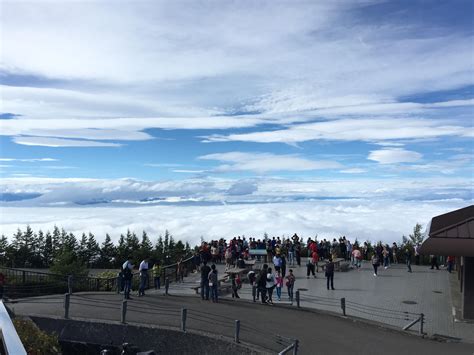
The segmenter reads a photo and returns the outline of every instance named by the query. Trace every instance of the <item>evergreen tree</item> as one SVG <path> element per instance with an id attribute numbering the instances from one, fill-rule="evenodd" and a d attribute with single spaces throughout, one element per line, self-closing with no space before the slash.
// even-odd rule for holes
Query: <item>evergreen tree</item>
<path id="1" fill-rule="evenodd" d="M 8 238 L 3 235 L 2 235 L 0 239 L 0 264 L 3 265 L 8 265 L 8 246 L 9 248 Z"/>
<path id="2" fill-rule="evenodd" d="M 111 240 L 111 237 L 107 233 L 104 241 L 101 246 L 100 253 L 100 257 L 98 263 L 98 267 L 104 268 L 108 268 L 112 267 L 114 259 L 116 258 L 116 249 L 114 245 Z"/>
<path id="3" fill-rule="evenodd" d="M 93 267 L 99 258 L 100 256 L 100 249 L 99 245 L 95 239 L 95 236 L 91 233 L 89 233 L 89 236 L 87 241 L 88 259 L 87 263 L 88 267 Z"/>
<path id="4" fill-rule="evenodd" d="M 152 255 L 153 246 L 146 232 L 144 231 L 143 230 L 142 237 L 142 238 L 138 255 L 138 260 L 142 260 L 147 257 L 150 258 Z"/>
<path id="5" fill-rule="evenodd" d="M 61 233 L 58 227 L 56 226 L 55 225 L 53 231 L 52 236 L 52 240 L 53 253 L 52 255 L 54 260 L 54 257 L 59 254 L 62 249 L 61 237 Z"/>
<path id="6" fill-rule="evenodd" d="M 53 250 L 54 252 L 51 233 L 48 230 L 45 237 L 44 249 L 42 253 L 43 259 L 43 263 L 45 267 L 49 267 L 51 265 L 53 258 Z"/>
<path id="7" fill-rule="evenodd" d="M 123 234 L 121 234 L 119 240 L 118 245 L 116 249 L 116 254 L 115 267 L 121 267 L 129 255 L 129 252 L 125 238 Z"/>
<path id="8" fill-rule="evenodd" d="M 82 233 L 80 242 L 78 248 L 77 255 L 80 261 L 81 260 L 83 263 L 88 264 L 89 262 L 89 254 L 87 244 L 87 235 L 84 233 Z"/>
<path id="9" fill-rule="evenodd" d="M 162 261 L 163 260 L 164 246 L 163 237 L 160 235 L 158 238 L 157 242 L 155 245 L 155 246 L 153 254 L 155 259 Z"/>

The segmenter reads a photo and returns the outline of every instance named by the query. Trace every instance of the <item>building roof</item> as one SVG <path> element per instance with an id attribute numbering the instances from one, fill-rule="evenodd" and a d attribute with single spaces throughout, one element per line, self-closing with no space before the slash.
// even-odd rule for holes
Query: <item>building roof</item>
<path id="1" fill-rule="evenodd" d="M 433 217 L 427 228 L 427 233 L 428 237 L 422 244 L 420 252 L 423 254 L 448 255 L 457 256 L 474 256 L 474 204 L 439 216 Z"/>

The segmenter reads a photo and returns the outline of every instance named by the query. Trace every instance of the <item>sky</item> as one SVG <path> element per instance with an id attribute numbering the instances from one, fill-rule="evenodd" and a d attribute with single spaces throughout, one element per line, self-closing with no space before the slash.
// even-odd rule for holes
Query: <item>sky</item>
<path id="1" fill-rule="evenodd" d="M 410 233 L 417 222 L 425 226 L 432 217 L 473 203 L 474 3 L 466 0 L 440 1 L 201 1 L 1 1 L 0 6 L 0 232 L 10 237 L 17 228 L 52 229 L 54 224 L 76 233 L 92 231 L 100 241 L 108 232 L 114 241 L 128 229 L 141 233 L 145 229 L 154 239 L 167 229 L 176 237 L 196 244 L 199 240 L 242 235 L 254 237 L 292 235 L 332 238 L 345 235 L 351 239 L 397 241 Z"/>

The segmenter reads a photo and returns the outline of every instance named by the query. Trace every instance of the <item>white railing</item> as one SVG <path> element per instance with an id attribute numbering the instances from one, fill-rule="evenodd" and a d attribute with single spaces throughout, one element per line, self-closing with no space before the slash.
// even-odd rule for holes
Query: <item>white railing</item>
<path id="1" fill-rule="evenodd" d="M 17 333 L 15 328 L 5 307 L 2 300 L 0 301 L 0 337 L 3 347 L 8 355 L 27 355 L 26 351 Z"/>

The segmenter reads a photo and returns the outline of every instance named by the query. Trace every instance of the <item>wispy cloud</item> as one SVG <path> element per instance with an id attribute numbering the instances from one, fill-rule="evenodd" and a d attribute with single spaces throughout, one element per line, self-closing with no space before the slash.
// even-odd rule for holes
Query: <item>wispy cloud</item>
<path id="1" fill-rule="evenodd" d="M 30 146 L 35 146 L 56 147 L 118 147 L 122 144 L 115 143 L 111 143 L 101 142 L 89 140 L 78 140 L 66 139 L 43 137 L 14 137 L 13 141 L 18 144 Z"/>
<path id="2" fill-rule="evenodd" d="M 0 158 L 0 161 L 8 161 L 29 162 L 51 162 L 58 161 L 58 159 L 52 158 Z"/>
<path id="3" fill-rule="evenodd" d="M 251 171 L 259 173 L 274 171 L 305 171 L 342 168 L 341 164 L 335 161 L 329 161 L 323 160 L 319 161 L 307 159 L 296 155 L 279 155 L 267 153 L 251 152 L 252 153 L 242 152 L 228 152 L 226 153 L 218 153 L 201 156 L 198 159 L 205 160 L 214 160 L 229 163 L 218 166 L 213 170 L 218 172 L 241 171 Z"/>
<path id="4" fill-rule="evenodd" d="M 391 149 L 386 149 L 371 151 L 368 157 L 369 160 L 377 161 L 378 163 L 383 164 L 408 163 L 418 162 L 422 157 L 420 153 L 399 148 L 393 148 Z"/>

